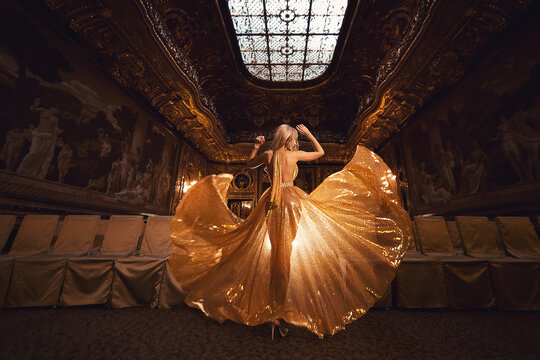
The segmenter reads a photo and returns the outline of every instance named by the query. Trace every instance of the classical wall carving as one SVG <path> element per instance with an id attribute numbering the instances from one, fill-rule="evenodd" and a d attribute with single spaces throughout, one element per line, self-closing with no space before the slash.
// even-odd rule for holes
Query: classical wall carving
<path id="1" fill-rule="evenodd" d="M 34 202 L 43 207 L 52 206 L 86 211 L 115 212 L 148 212 L 166 214 L 171 210 L 173 174 L 176 170 L 181 142 L 175 132 L 161 123 L 157 114 L 131 98 L 93 63 L 87 60 L 85 50 L 75 44 L 61 32 L 56 31 L 49 20 L 39 18 L 29 9 L 14 3 L 5 3 L 0 6 L 0 22 L 3 28 L 0 37 L 0 87 L 4 96 L 0 104 L 0 195 L 5 203 L 24 206 Z M 146 76 L 147 66 L 140 56 L 124 51 L 117 54 L 117 66 L 112 68 L 113 77 L 121 83 L 129 83 L 132 79 Z M 93 23 L 93 19 L 82 12 L 77 17 L 79 24 Z M 108 44 L 109 37 L 105 37 L 101 44 Z"/>
<path id="2" fill-rule="evenodd" d="M 493 214 L 538 212 L 540 201 L 540 156 L 538 144 L 540 140 L 540 102 L 538 98 L 540 79 L 540 61 L 531 51 L 530 46 L 540 35 L 540 26 L 533 22 L 508 40 L 504 48 L 474 72 L 468 75 L 450 92 L 428 107 L 413 125 L 404 130 L 400 140 L 406 162 L 411 207 L 414 214 L 435 213 L 450 215 L 468 213 Z"/>

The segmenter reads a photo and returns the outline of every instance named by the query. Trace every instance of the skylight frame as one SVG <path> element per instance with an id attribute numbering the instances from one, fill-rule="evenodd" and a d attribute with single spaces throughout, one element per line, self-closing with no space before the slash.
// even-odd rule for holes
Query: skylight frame
<path id="1" fill-rule="evenodd" d="M 235 36 L 237 45 L 241 55 L 240 59 L 248 73 L 256 79 L 267 83 L 300 84 L 320 79 L 328 70 L 339 47 L 338 40 L 345 27 L 349 26 L 346 18 L 350 2 L 346 0 L 253 0 L 248 4 L 249 0 L 228 0 L 226 7 L 230 16 L 232 32 Z M 298 19 L 304 22 L 305 27 L 302 32 L 290 27 L 290 23 Z M 285 32 L 274 31 L 276 22 L 285 28 Z M 291 6 L 301 2 L 305 5 L 303 10 Z M 325 3 L 326 11 L 323 16 L 320 3 Z M 319 23 L 318 30 L 312 23 Z M 281 48 L 275 44 L 281 40 Z M 275 4 L 280 2 L 281 8 Z M 282 19 L 289 16 L 288 21 Z M 289 9 L 294 11 L 291 15 Z M 266 9 L 270 5 L 271 9 Z"/>

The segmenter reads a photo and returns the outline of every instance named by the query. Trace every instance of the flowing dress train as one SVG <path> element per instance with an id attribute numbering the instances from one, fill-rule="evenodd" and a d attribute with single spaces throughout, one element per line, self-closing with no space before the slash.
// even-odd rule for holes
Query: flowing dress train
<path id="1" fill-rule="evenodd" d="M 400 204 L 395 179 L 388 167 L 379 156 L 363 146 L 358 146 L 354 157 L 343 169 L 329 176 L 310 195 L 291 183 L 281 181 L 283 148 L 275 152 L 270 170 L 272 185 L 261 197 L 253 212 L 244 220 L 237 217 L 227 208 L 225 197 L 233 175 L 227 174 L 211 175 L 202 179 L 187 192 L 177 208 L 176 214 L 171 223 L 171 234 L 175 244 L 170 259 L 171 269 L 186 293 L 186 304 L 201 310 L 208 316 L 221 322 L 227 319 L 248 325 L 256 325 L 276 319 L 283 319 L 289 323 L 305 327 L 319 336 L 333 334 L 364 314 L 386 291 L 411 240 L 411 224 L 409 216 Z"/>

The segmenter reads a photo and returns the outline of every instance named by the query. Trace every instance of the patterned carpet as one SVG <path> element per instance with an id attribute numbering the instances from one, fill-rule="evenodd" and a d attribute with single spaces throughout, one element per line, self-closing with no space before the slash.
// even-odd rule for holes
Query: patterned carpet
<path id="1" fill-rule="evenodd" d="M 291 327 L 289 336 L 271 341 L 269 326 L 248 327 L 230 322 L 220 324 L 193 309 L 182 307 L 172 310 L 154 310 L 145 308 L 117 310 L 109 310 L 100 308 L 0 310 L 0 359 L 256 359 L 477 359 L 538 359 L 540 355 L 540 312 L 515 313 L 492 311 L 433 311 L 373 310 L 334 336 L 321 340 L 303 328 Z"/>

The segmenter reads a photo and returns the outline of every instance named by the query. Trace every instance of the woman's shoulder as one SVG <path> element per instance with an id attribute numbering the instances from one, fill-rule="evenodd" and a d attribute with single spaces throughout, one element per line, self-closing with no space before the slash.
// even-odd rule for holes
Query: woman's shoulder
<path id="1" fill-rule="evenodd" d="M 285 151 L 286 156 L 288 157 L 292 157 L 292 158 L 296 157 L 300 154 L 305 153 L 305 151 L 297 150 L 287 150 L 289 151 Z"/>

